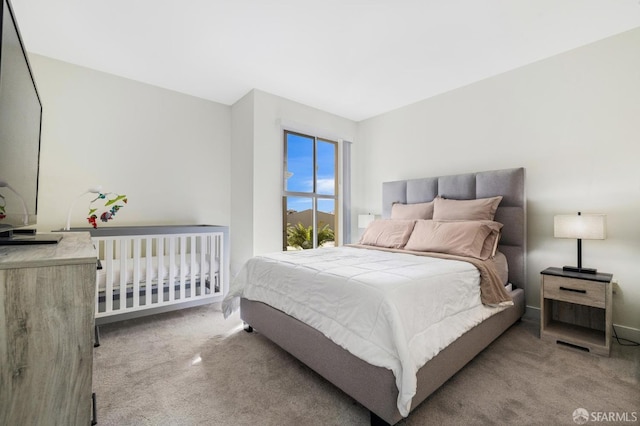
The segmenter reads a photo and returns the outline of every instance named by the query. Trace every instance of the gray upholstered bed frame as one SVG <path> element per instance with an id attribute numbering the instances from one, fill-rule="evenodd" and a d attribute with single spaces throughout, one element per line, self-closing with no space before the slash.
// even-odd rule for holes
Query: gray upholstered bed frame
<path id="1" fill-rule="evenodd" d="M 495 220 L 504 224 L 500 246 L 509 263 L 509 279 L 513 286 L 512 297 L 515 305 L 491 317 L 466 333 L 442 351 L 419 370 L 417 392 L 412 401 L 412 410 L 416 407 L 521 317 L 524 313 L 524 288 L 526 273 L 526 217 L 525 172 L 523 168 L 510 169 L 383 183 L 383 217 L 389 217 L 393 202 L 414 203 L 430 201 L 438 195 L 453 199 L 473 199 L 502 195 L 503 199 L 497 211 Z M 370 410 L 372 424 L 394 424 L 402 418 L 397 409 L 398 390 L 391 370 L 373 366 L 354 356 L 311 327 L 263 303 L 241 299 L 241 317 L 245 323 L 256 329 Z"/>
<path id="2" fill-rule="evenodd" d="M 383 217 L 390 217 L 391 207 L 394 202 L 406 203 L 410 204 L 431 201 L 437 196 L 453 199 L 469 199 L 484 198 L 500 195 L 504 196 L 496 213 L 495 220 L 503 224 L 500 241 L 500 251 L 507 257 L 509 268 L 509 279 L 516 287 L 524 288 L 526 273 L 525 255 L 526 251 L 526 219 L 525 172 L 523 168 L 491 171 L 439 177 L 417 179 L 383 183 Z"/>

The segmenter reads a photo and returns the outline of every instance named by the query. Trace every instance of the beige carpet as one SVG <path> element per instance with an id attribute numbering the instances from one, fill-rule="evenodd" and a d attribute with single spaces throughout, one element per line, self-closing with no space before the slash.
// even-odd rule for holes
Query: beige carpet
<path id="1" fill-rule="evenodd" d="M 256 332 L 250 334 L 243 331 L 238 315 L 224 321 L 218 305 L 210 305 L 161 315 L 101 326 L 101 345 L 94 352 L 94 390 L 97 394 L 98 426 L 119 425 L 369 425 L 369 413 L 366 409 Z M 470 425 L 474 424 L 537 425 L 575 425 L 573 411 L 582 407 L 595 416 L 601 412 L 640 419 L 640 348 L 613 345 L 612 358 L 604 358 L 538 340 L 538 324 L 525 320 L 515 325 L 435 393 L 398 425 Z M 600 424 L 636 424 L 640 422 L 609 422 Z"/>

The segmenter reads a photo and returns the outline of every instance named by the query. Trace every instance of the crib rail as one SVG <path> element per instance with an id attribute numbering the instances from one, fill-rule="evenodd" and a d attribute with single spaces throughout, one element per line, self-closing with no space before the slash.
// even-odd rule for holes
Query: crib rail
<path id="1" fill-rule="evenodd" d="M 196 305 L 221 300 L 226 290 L 228 263 L 227 228 L 218 231 L 204 232 L 199 227 L 197 232 L 180 232 L 180 227 L 172 233 L 161 233 L 157 227 L 139 227 L 129 229 L 121 235 L 114 235 L 115 231 L 98 233 L 92 231 L 92 238 L 102 265 L 102 270 L 98 272 L 95 315 L 98 322 L 110 322 L 98 320 L 114 316 L 132 317 L 149 310 L 156 312 L 170 310 L 165 308 Z M 145 231 L 145 228 L 153 228 L 152 233 L 135 232 L 135 230 Z M 215 229 L 223 227 L 208 227 Z"/>

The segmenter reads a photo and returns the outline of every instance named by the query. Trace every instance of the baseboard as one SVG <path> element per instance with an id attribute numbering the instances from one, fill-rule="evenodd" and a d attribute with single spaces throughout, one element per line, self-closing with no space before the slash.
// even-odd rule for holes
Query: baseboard
<path id="1" fill-rule="evenodd" d="M 613 324 L 616 333 L 619 338 L 630 340 L 634 342 L 640 342 L 640 330 L 632 327 L 625 326 L 618 324 Z M 540 318 L 540 308 L 531 306 L 526 306 L 524 317 L 525 319 L 538 322 L 539 324 Z"/>
<path id="2" fill-rule="evenodd" d="M 540 319 L 540 308 L 536 307 L 528 306 L 528 304 L 525 308 L 524 320 L 525 319 L 535 321 L 539 323 Z"/>
<path id="3" fill-rule="evenodd" d="M 625 326 L 617 324 L 613 324 L 616 333 L 618 337 L 635 342 L 640 343 L 640 330 L 635 328 Z"/>

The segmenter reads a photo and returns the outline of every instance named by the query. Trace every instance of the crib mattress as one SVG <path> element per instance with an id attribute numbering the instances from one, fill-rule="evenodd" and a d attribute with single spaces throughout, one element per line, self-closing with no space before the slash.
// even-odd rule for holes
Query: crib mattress
<path id="1" fill-rule="evenodd" d="M 150 280 L 150 284 L 154 285 L 159 283 L 168 283 L 171 269 L 171 261 L 170 256 L 158 257 L 155 256 L 151 258 L 150 276 L 147 277 L 148 262 L 146 257 L 141 257 L 138 262 L 131 258 L 126 259 L 125 281 L 128 288 L 133 287 L 134 281 L 134 273 L 138 268 L 139 284 L 142 288 L 147 285 L 147 281 Z M 191 255 L 185 255 L 185 265 L 181 264 L 179 256 L 175 256 L 173 274 L 174 282 L 180 282 L 181 276 L 188 282 L 191 278 L 192 272 L 196 279 L 199 281 L 202 273 L 206 279 L 219 272 L 219 262 L 215 260 L 212 268 L 210 268 L 209 259 L 205 258 L 204 264 L 201 268 L 200 262 L 201 258 L 199 254 L 196 254 L 193 271 L 192 266 Z M 99 291 L 105 291 L 107 280 L 112 279 L 112 289 L 118 289 L 121 284 L 122 263 L 120 259 L 112 259 L 112 278 L 108 276 L 105 266 L 105 259 L 100 259 L 103 265 L 103 269 L 99 270 L 97 275 Z"/>

